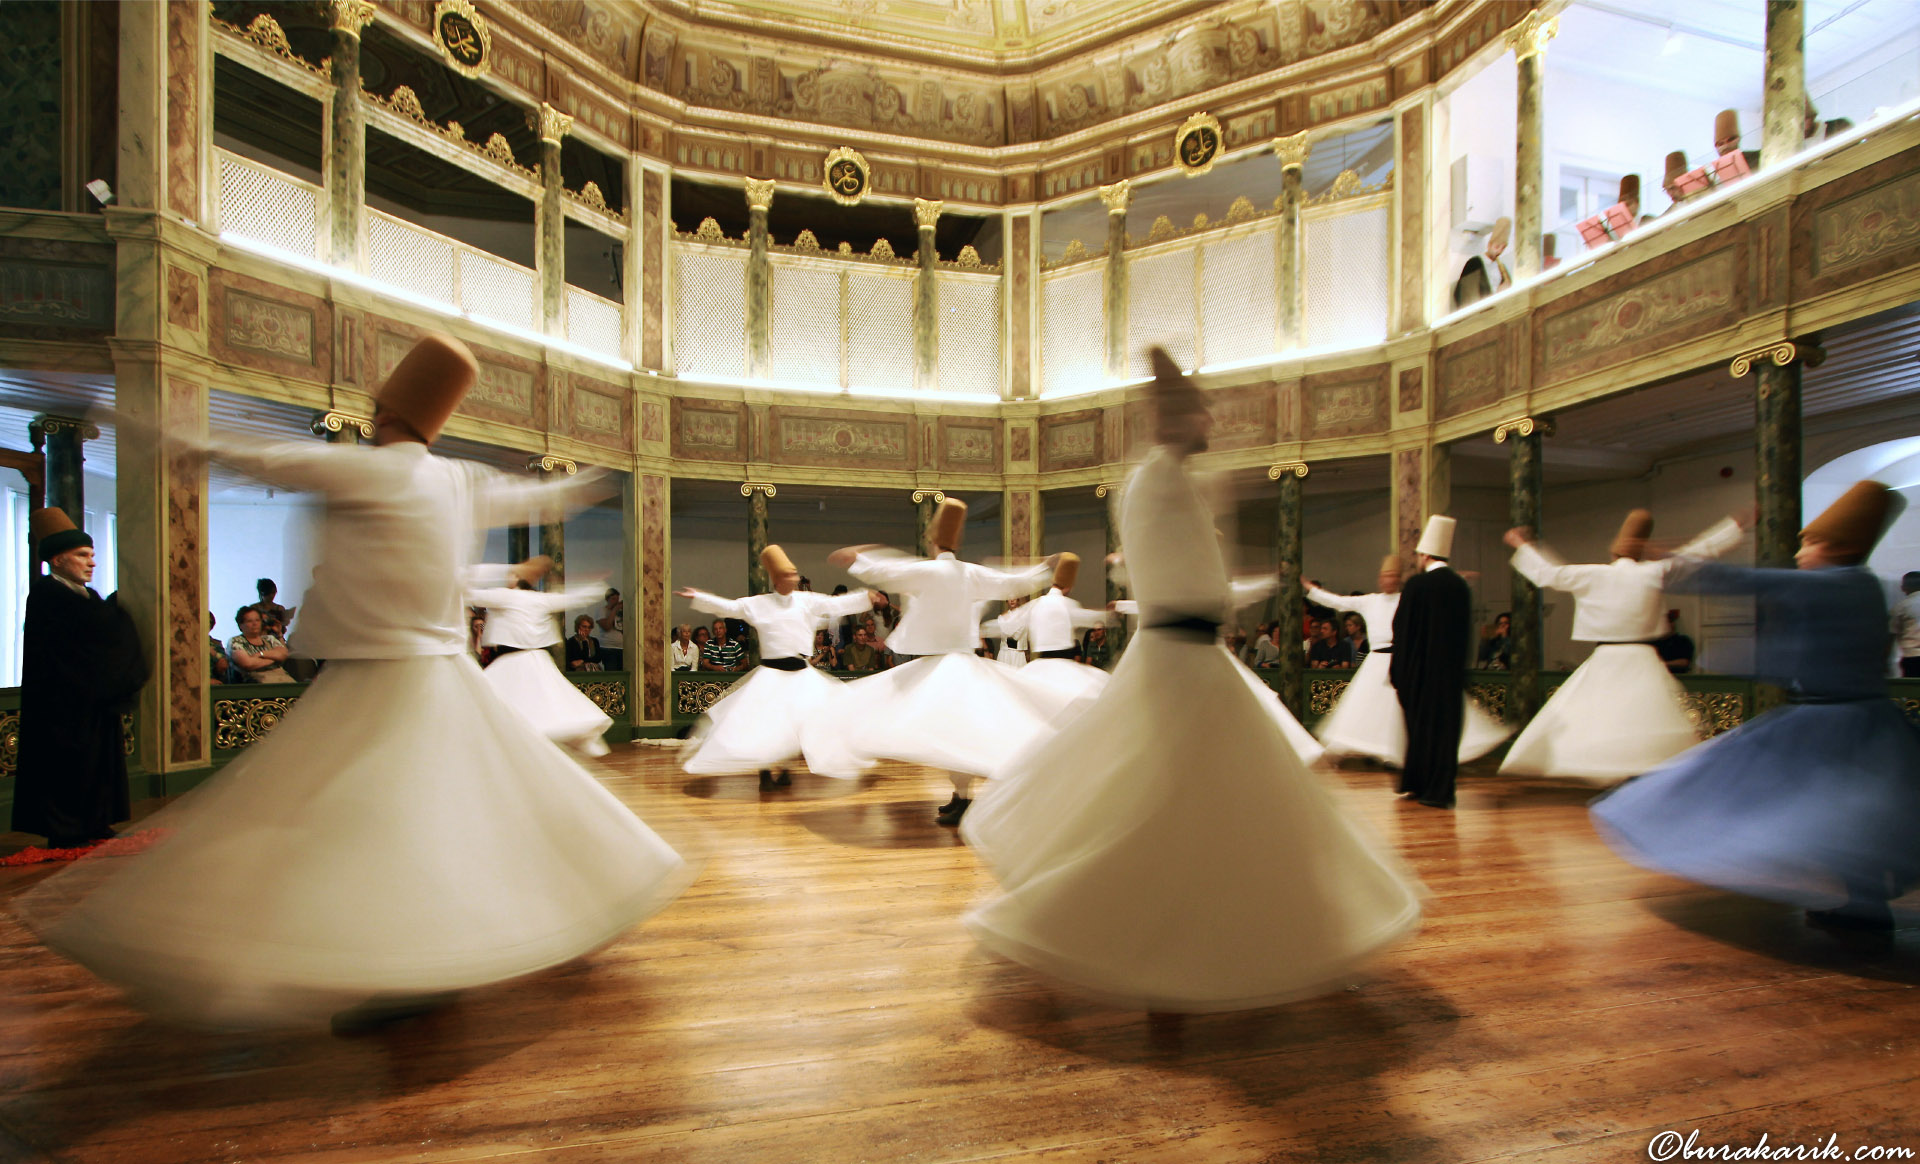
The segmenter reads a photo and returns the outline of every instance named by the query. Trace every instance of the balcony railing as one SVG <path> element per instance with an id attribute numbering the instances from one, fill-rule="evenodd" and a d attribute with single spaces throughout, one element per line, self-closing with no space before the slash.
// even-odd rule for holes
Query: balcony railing
<path id="1" fill-rule="evenodd" d="M 218 229 L 321 262 L 328 257 L 327 195 L 324 189 L 223 149 L 214 150 L 218 174 L 216 218 Z"/>

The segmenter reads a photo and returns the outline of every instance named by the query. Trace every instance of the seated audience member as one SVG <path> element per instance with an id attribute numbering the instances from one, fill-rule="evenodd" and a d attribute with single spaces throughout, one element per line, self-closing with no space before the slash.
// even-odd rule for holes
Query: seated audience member
<path id="1" fill-rule="evenodd" d="M 875 590 L 874 593 L 878 601 L 872 613 L 873 625 L 873 640 L 876 647 L 885 648 L 887 638 L 900 621 L 901 615 L 900 608 L 891 603 L 890 597 L 885 591 Z"/>
<path id="2" fill-rule="evenodd" d="M 1511 618 L 1510 613 L 1504 612 L 1497 616 L 1492 626 L 1481 631 L 1483 640 L 1477 660 L 1477 666 L 1482 669 L 1510 670 L 1510 640 Z"/>
<path id="3" fill-rule="evenodd" d="M 225 683 L 230 682 L 231 665 L 224 647 L 216 635 L 211 632 L 217 624 L 217 618 L 212 612 L 208 612 L 209 646 L 209 667 L 210 683 Z"/>
<path id="4" fill-rule="evenodd" d="M 618 589 L 610 588 L 605 593 L 601 616 L 594 620 L 601 633 L 600 637 L 601 661 L 605 670 L 620 671 L 624 665 L 624 601 Z"/>
<path id="5" fill-rule="evenodd" d="M 262 613 L 262 631 L 284 638 L 296 609 L 282 606 L 275 601 L 277 594 L 277 584 L 270 578 L 261 578 L 256 581 L 256 591 L 259 599 L 253 606 Z"/>
<path id="6" fill-rule="evenodd" d="M 869 624 L 864 623 L 855 629 L 853 641 L 840 654 L 841 669 L 853 672 L 868 672 L 883 669 L 882 653 L 873 645 Z"/>
<path id="7" fill-rule="evenodd" d="M 227 652 L 231 662 L 238 672 L 236 681 L 254 683 L 286 683 L 295 681 L 283 667 L 290 654 L 285 640 L 263 628 L 262 614 L 257 607 L 249 606 L 240 609 L 235 616 L 242 632 L 228 641 Z"/>
<path id="8" fill-rule="evenodd" d="M 1247 634 L 1236 626 L 1229 625 L 1223 632 L 1222 643 L 1228 651 L 1238 659 L 1245 661 L 1248 639 Z"/>
<path id="9" fill-rule="evenodd" d="M 1357 666 L 1363 661 L 1371 649 L 1364 617 L 1356 612 L 1347 612 L 1344 617 L 1345 642 L 1347 643 L 1351 657 L 1351 665 Z"/>
<path id="10" fill-rule="evenodd" d="M 1080 662 L 1103 669 L 1107 668 L 1111 660 L 1111 649 L 1106 626 L 1094 626 L 1087 630 L 1081 649 Z M 1236 629 L 1232 633 L 1244 639 L 1244 634 Z"/>
<path id="11" fill-rule="evenodd" d="M 1892 608 L 1891 626 L 1899 661 L 1899 675 L 1905 678 L 1920 678 L 1920 572 L 1906 572 L 1901 579 L 1902 597 Z"/>
<path id="12" fill-rule="evenodd" d="M 1312 669 L 1348 668 L 1354 665 L 1351 649 L 1345 641 L 1338 636 L 1332 618 L 1323 618 L 1316 621 L 1314 638 L 1307 654 L 1307 664 Z"/>
<path id="13" fill-rule="evenodd" d="M 805 592 L 812 592 L 813 588 L 810 579 L 805 576 L 801 576 L 798 581 L 796 589 Z"/>
<path id="14" fill-rule="evenodd" d="M 596 623 L 592 615 L 581 614 L 574 621 L 574 634 L 565 640 L 565 653 L 566 669 L 570 671 L 596 672 L 605 670 L 605 658 L 600 641 L 591 634 Z"/>
<path id="15" fill-rule="evenodd" d="M 1690 636 L 1679 633 L 1677 625 L 1680 614 L 1679 609 L 1669 609 L 1666 613 L 1668 633 L 1653 641 L 1652 646 L 1671 674 L 1684 674 L 1692 671 L 1696 646 Z"/>
<path id="16" fill-rule="evenodd" d="M 1452 288 L 1453 307 L 1460 308 L 1507 289 L 1513 282 L 1510 270 L 1499 260 L 1511 238 L 1511 218 L 1503 217 L 1497 220 L 1488 235 L 1484 254 L 1469 257 Z"/>
<path id="17" fill-rule="evenodd" d="M 727 619 L 715 619 L 711 625 L 712 637 L 702 651 L 702 670 L 733 672 L 745 671 L 747 663 L 747 655 L 744 643 L 732 635 Z"/>
<path id="18" fill-rule="evenodd" d="M 491 662 L 495 654 L 494 648 L 482 644 L 486 621 L 486 614 L 479 608 L 470 608 L 469 621 L 469 637 L 467 647 L 468 652 L 483 668 Z"/>
<path id="19" fill-rule="evenodd" d="M 707 670 L 704 660 L 705 650 L 711 639 L 711 632 L 708 626 L 703 625 L 693 628 L 692 642 L 699 656 L 694 670 Z"/>
<path id="20" fill-rule="evenodd" d="M 690 671 L 698 669 L 700 650 L 694 641 L 692 628 L 687 624 L 682 624 L 676 627 L 674 640 L 671 645 L 671 669 L 678 671 Z"/>
<path id="21" fill-rule="evenodd" d="M 1266 636 L 1256 644 L 1252 666 L 1259 668 L 1270 668 L 1279 666 L 1282 653 L 1281 644 L 1286 628 L 1285 624 L 1275 622 Z"/>
<path id="22" fill-rule="evenodd" d="M 808 665 L 823 670 L 839 670 L 839 654 L 832 641 L 832 636 L 826 629 L 820 629 L 815 632 L 813 652 L 808 659 Z"/>

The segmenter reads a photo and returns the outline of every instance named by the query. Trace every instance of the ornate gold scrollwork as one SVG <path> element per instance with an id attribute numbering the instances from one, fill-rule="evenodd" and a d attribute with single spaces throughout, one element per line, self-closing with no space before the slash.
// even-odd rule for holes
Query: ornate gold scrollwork
<path id="1" fill-rule="evenodd" d="M 1209 113 L 1192 114 L 1176 131 L 1174 143 L 1174 155 L 1177 166 L 1188 176 L 1195 177 L 1207 173 L 1223 151 L 1225 142 L 1220 122 Z"/>
<path id="2" fill-rule="evenodd" d="M 698 681 L 680 681 L 675 684 L 675 714 L 688 715 L 698 715 L 705 712 L 731 689 L 733 681 L 702 680 Z"/>
<path id="3" fill-rule="evenodd" d="M 773 180 L 748 178 L 743 181 L 749 210 L 765 211 L 769 209 L 774 198 L 775 184 Z"/>
<path id="4" fill-rule="evenodd" d="M 1745 698 L 1740 692 L 1683 692 L 1683 706 L 1698 736 L 1707 739 L 1741 725 L 1745 716 Z"/>
<path id="5" fill-rule="evenodd" d="M 529 457 L 527 464 L 528 470 L 546 472 L 562 471 L 570 476 L 578 473 L 578 463 L 570 459 L 552 454 L 537 454 Z"/>
<path id="6" fill-rule="evenodd" d="M 135 719 L 131 713 L 122 713 L 121 720 L 123 751 L 125 755 L 130 756 L 135 754 L 137 741 Z"/>
<path id="7" fill-rule="evenodd" d="M 1466 689 L 1467 696 L 1486 713 L 1496 720 L 1503 720 L 1507 698 L 1508 688 L 1503 685 L 1469 683 Z"/>
<path id="8" fill-rule="evenodd" d="M 351 428 L 357 431 L 362 438 L 370 440 L 374 437 L 374 426 L 370 419 L 334 410 L 330 410 L 315 417 L 310 427 L 315 436 L 320 436 L 329 433 L 341 433 Z"/>
<path id="9" fill-rule="evenodd" d="M 1309 150 L 1308 131 L 1303 131 L 1290 136 L 1273 139 L 1272 144 L 1283 166 L 1283 172 L 1287 169 L 1302 169 Z"/>
<path id="10" fill-rule="evenodd" d="M 1777 366 L 1787 366 L 1798 356 L 1798 349 L 1792 341 L 1782 340 L 1738 355 L 1731 361 L 1730 372 L 1734 378 L 1743 378 L 1754 365 L 1769 359 Z"/>
<path id="11" fill-rule="evenodd" d="M 1314 679 L 1309 681 L 1308 696 L 1308 706 L 1311 713 L 1321 715 L 1328 713 L 1350 684 L 1350 680 Z"/>
<path id="12" fill-rule="evenodd" d="M 1121 483 L 1116 482 L 1112 483 L 1101 483 L 1095 486 L 1095 491 L 1096 498 L 1104 499 L 1121 487 Z"/>
<path id="13" fill-rule="evenodd" d="M 1270 466 L 1267 473 L 1270 480 L 1278 480 L 1290 474 L 1297 478 L 1306 478 L 1309 473 L 1309 465 L 1304 462 L 1283 462 Z"/>
<path id="14" fill-rule="evenodd" d="M 276 727 L 299 697 L 216 700 L 213 709 L 214 731 L 213 748 L 223 751 L 237 750 L 257 741 Z"/>
<path id="15" fill-rule="evenodd" d="M 1123 214 L 1127 211 L 1130 201 L 1130 181 L 1124 179 L 1116 183 L 1099 187 L 1099 195 L 1106 208 L 1108 214 Z"/>
<path id="16" fill-rule="evenodd" d="M 913 205 L 917 229 L 932 229 L 936 227 L 938 219 L 943 209 L 944 202 L 940 200 L 928 200 L 915 198 Z"/>
<path id="17" fill-rule="evenodd" d="M 866 160 L 858 151 L 842 145 L 827 153 L 823 166 L 823 184 L 831 196 L 842 205 L 855 205 L 863 200 L 870 188 L 871 170 Z"/>
<path id="18" fill-rule="evenodd" d="M 937 489 L 915 489 L 911 495 L 912 502 L 917 505 L 926 500 L 931 500 L 937 504 L 944 502 L 946 498 L 944 491 Z"/>
<path id="19" fill-rule="evenodd" d="M 1555 430 L 1551 419 L 1523 416 L 1505 422 L 1496 427 L 1493 435 L 1496 443 L 1504 443 L 1510 433 L 1523 437 L 1530 436 L 1539 431 L 1542 436 L 1551 436 Z"/>
<path id="20" fill-rule="evenodd" d="M 1507 31 L 1506 39 L 1518 63 L 1544 53 L 1549 41 L 1557 35 L 1558 17 L 1545 17 L 1537 10 L 1530 10 L 1520 21 Z"/>
<path id="21" fill-rule="evenodd" d="M 376 9 L 371 0 L 332 0 L 328 5 L 328 14 L 331 28 L 357 38 L 364 27 L 375 19 Z"/>
<path id="22" fill-rule="evenodd" d="M 744 482 L 740 487 L 741 497 L 750 497 L 756 492 L 760 492 L 770 499 L 774 498 L 777 494 L 776 485 L 772 483 L 754 482 Z"/>
<path id="23" fill-rule="evenodd" d="M 20 713 L 16 710 L 0 713 L 0 778 L 12 778 L 17 772 L 20 729 Z"/>
<path id="24" fill-rule="evenodd" d="M 625 715 L 627 711 L 627 698 L 626 685 L 615 680 L 580 684 L 578 689 L 607 716 L 617 719 Z"/>
<path id="25" fill-rule="evenodd" d="M 99 439 L 101 434 L 97 426 L 83 419 L 46 414 L 34 417 L 29 426 L 29 435 L 36 444 L 46 436 L 58 434 L 65 431 L 72 431 L 83 441 Z"/>
<path id="26" fill-rule="evenodd" d="M 489 71 L 491 63 L 491 33 L 488 24 L 475 10 L 470 0 L 438 0 L 433 13 L 433 28 L 435 39 L 451 67 L 457 72 L 470 78 L 478 77 Z"/>

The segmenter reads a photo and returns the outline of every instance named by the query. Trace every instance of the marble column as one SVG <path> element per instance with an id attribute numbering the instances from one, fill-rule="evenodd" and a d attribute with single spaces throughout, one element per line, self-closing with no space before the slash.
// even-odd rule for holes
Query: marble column
<path id="1" fill-rule="evenodd" d="M 1105 370 L 1108 380 L 1124 380 L 1128 378 L 1129 359 L 1128 344 L 1129 281 L 1126 254 L 1126 216 L 1130 200 L 1130 182 L 1124 181 L 1100 187 L 1100 195 L 1107 211 L 1107 228 L 1104 312 L 1105 324 Z"/>
<path id="2" fill-rule="evenodd" d="M 516 564 L 524 561 L 532 556 L 532 527 L 525 525 L 509 525 L 507 529 L 507 556 L 509 564 Z"/>
<path id="3" fill-rule="evenodd" d="M 361 30 L 374 19 L 375 8 L 371 0 L 331 0 L 327 6 L 331 32 L 330 77 L 332 83 L 330 136 L 326 144 L 326 179 L 332 264 L 353 271 L 364 271 L 365 129 L 360 62 Z"/>
<path id="4" fill-rule="evenodd" d="M 1531 719 L 1542 703 L 1539 676 L 1543 663 L 1543 608 L 1539 589 L 1517 571 L 1511 571 L 1510 687 L 1506 707 L 1507 721 L 1519 725 Z M 1544 423 L 1528 418 L 1495 434 L 1510 444 L 1509 477 L 1509 526 L 1525 526 L 1540 533 L 1542 491 L 1542 441 L 1546 428 Z"/>
<path id="5" fill-rule="evenodd" d="M 1802 0 L 1768 0 L 1766 7 L 1765 66 L 1761 168 L 1772 168 L 1800 151 L 1803 143 L 1806 102 L 1804 44 L 1804 15 Z"/>
<path id="6" fill-rule="evenodd" d="M 1514 275 L 1517 281 L 1538 274 L 1542 268 L 1541 240 L 1544 220 L 1544 115 L 1543 92 L 1544 52 L 1557 31 L 1557 18 L 1544 18 L 1538 10 L 1531 10 L 1507 32 L 1508 43 L 1515 55 L 1518 78 L 1517 86 L 1516 167 L 1514 225 Z"/>
<path id="7" fill-rule="evenodd" d="M 764 594 L 770 590 L 770 579 L 760 559 L 761 552 L 770 544 L 769 513 L 769 502 L 774 493 L 774 486 L 750 483 L 742 485 L 742 492 L 749 501 L 747 520 L 747 594 L 752 595 Z"/>
<path id="8" fill-rule="evenodd" d="M 1104 523 L 1106 558 L 1103 563 L 1106 602 L 1115 603 L 1128 597 L 1127 589 L 1120 580 L 1124 568 L 1112 563 L 1113 556 L 1123 551 L 1118 509 L 1118 497 L 1113 495 L 1120 486 L 1104 484 L 1096 487 L 1096 496 L 1107 501 L 1104 511 Z M 1117 662 L 1124 648 L 1127 637 L 1127 624 L 1124 618 L 1116 617 L 1108 626 L 1109 658 Z"/>
<path id="9" fill-rule="evenodd" d="M 542 332 L 549 336 L 564 338 L 566 334 L 567 284 L 565 276 L 566 230 L 563 189 L 562 142 L 575 119 L 543 102 L 539 107 L 540 173 L 542 192 L 539 214 L 539 270 L 541 285 Z"/>
<path id="10" fill-rule="evenodd" d="M 937 490 L 915 490 L 912 495 L 912 502 L 915 507 L 915 552 L 927 556 L 932 556 L 932 550 L 928 542 L 928 533 L 939 504 L 945 494 Z"/>
<path id="11" fill-rule="evenodd" d="M 1283 166 L 1278 238 L 1279 253 L 1276 268 L 1276 350 L 1284 351 L 1299 347 L 1303 342 L 1302 244 L 1301 215 L 1303 203 L 1303 167 L 1310 148 L 1305 130 L 1289 137 L 1275 139 L 1273 144 Z"/>
<path id="12" fill-rule="evenodd" d="M 1304 479 L 1309 469 L 1305 463 L 1290 463 L 1270 467 L 1269 476 L 1278 480 L 1275 540 L 1280 573 L 1277 597 L 1277 618 L 1283 627 L 1277 676 L 1281 700 L 1298 719 L 1306 712 L 1304 684 L 1306 669 L 1305 654 L 1299 632 L 1304 593 L 1302 572 L 1304 509 Z"/>
<path id="13" fill-rule="evenodd" d="M 765 379 L 771 376 L 771 338 L 772 286 L 767 218 L 774 192 L 773 180 L 747 179 L 745 184 L 749 213 L 749 247 L 746 278 L 747 375 L 753 379 Z"/>
<path id="14" fill-rule="evenodd" d="M 663 172 L 650 168 L 641 168 L 639 182 L 638 247 L 629 252 L 630 266 L 635 258 L 638 262 L 639 296 L 628 303 L 639 305 L 639 367 L 647 371 L 666 372 L 668 367 L 665 267 L 668 250 L 670 188 Z"/>
<path id="15" fill-rule="evenodd" d="M 1759 566 L 1792 567 L 1799 544 L 1799 532 L 1803 525 L 1801 505 L 1802 465 L 1802 395 L 1803 367 L 1820 362 L 1824 354 L 1815 342 L 1803 340 L 1779 344 L 1754 356 L 1742 356 L 1733 362 L 1734 375 L 1743 376 L 1751 365 L 1756 377 L 1755 404 L 1756 493 L 1755 562 Z"/>
<path id="16" fill-rule="evenodd" d="M 634 504 L 631 509 L 638 524 L 631 537 L 638 550 L 633 592 L 627 595 L 629 612 L 624 660 L 639 700 L 638 721 L 654 724 L 664 724 L 670 717 L 670 661 L 667 622 L 671 589 L 671 563 L 668 533 L 670 526 L 670 478 L 665 472 L 639 472 L 633 484 Z M 640 617 L 636 620 L 631 617 L 636 608 Z"/>
<path id="17" fill-rule="evenodd" d="M 566 577 L 565 510 L 557 508 L 540 515 L 541 519 L 538 525 L 538 552 L 552 559 L 552 568 L 543 587 L 548 591 L 564 590 Z M 533 455 L 528 462 L 528 470 L 537 474 L 543 481 L 552 481 L 577 472 L 577 467 L 572 462 L 549 455 Z M 512 547 L 512 529 L 509 533 L 509 551 Z"/>
<path id="18" fill-rule="evenodd" d="M 53 415 L 39 415 L 31 421 L 28 433 L 35 452 L 45 450 L 45 505 L 63 510 L 78 528 L 85 529 L 84 470 L 83 442 L 100 437 L 99 429 L 85 420 Z"/>
<path id="19" fill-rule="evenodd" d="M 914 207 L 918 242 L 913 312 L 914 384 L 917 389 L 931 390 L 938 388 L 938 307 L 936 225 L 943 206 L 942 201 L 915 198 Z"/>
<path id="20" fill-rule="evenodd" d="M 1432 112 L 1428 101 L 1405 107 L 1396 121 L 1396 171 L 1392 203 L 1399 227 L 1393 286 L 1397 288 L 1390 305 L 1392 336 L 1418 331 L 1427 324 L 1429 179 L 1427 168 L 1427 141 Z"/>

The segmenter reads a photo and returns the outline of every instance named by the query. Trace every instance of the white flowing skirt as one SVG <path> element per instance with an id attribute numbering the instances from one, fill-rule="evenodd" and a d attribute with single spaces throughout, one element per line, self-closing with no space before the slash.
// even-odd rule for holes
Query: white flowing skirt
<path id="1" fill-rule="evenodd" d="M 1301 763 L 1281 728 L 1222 647 L 1171 638 L 1148 630 L 1136 635 L 1094 707 L 1010 763 L 963 818 L 960 832 L 997 877 L 1001 892 L 963 919 L 976 938 L 996 953 L 1117 1004 L 1163 1011 L 1222 1011 L 1267 1005 L 1336 987 L 1363 959 L 1416 928 L 1421 910 L 1418 883 L 1383 844 L 1342 812 L 1320 780 Z"/>
<path id="2" fill-rule="evenodd" d="M 675 900 L 697 871 L 575 762 L 501 704 L 471 657 L 460 655 L 373 661 L 333 660 L 278 726 L 202 787 L 143 823 L 163 838 L 140 855 L 81 860 L 22 899 L 20 911 L 49 947 L 126 990 L 136 1004 L 176 1020 L 225 1028 L 311 1025 L 365 1002 L 462 990 L 550 967 L 591 951 Z"/>
<path id="3" fill-rule="evenodd" d="M 1319 739 L 1333 755 L 1366 755 L 1396 767 L 1404 764 L 1407 740 L 1403 709 L 1390 680 L 1390 655 L 1376 650 L 1368 654 L 1318 730 Z M 1489 715 L 1470 698 L 1466 700 L 1458 758 L 1463 763 L 1489 753 L 1511 734 L 1512 729 Z"/>
<path id="4" fill-rule="evenodd" d="M 1499 769 L 1501 774 L 1563 777 L 1597 785 L 1610 785 L 1650 771 L 1701 741 L 1684 708 L 1683 691 L 1650 644 L 1601 644 L 1548 700 L 1516 740 Z"/>
<path id="5" fill-rule="evenodd" d="M 610 751 L 603 737 L 614 721 L 562 674 L 545 648 L 519 650 L 499 657 L 481 672 L 502 702 L 525 717 L 534 728 L 549 739 L 589 756 L 602 756 Z"/>
<path id="6" fill-rule="evenodd" d="M 1016 670 L 1015 678 L 1030 694 L 1037 706 L 1048 707 L 1064 704 L 1061 710 L 1051 717 L 1057 725 L 1091 705 L 1108 684 L 1111 678 L 1104 670 L 1065 659 L 1037 658 Z"/>
<path id="7" fill-rule="evenodd" d="M 758 666 L 710 708 L 695 729 L 682 761 L 683 770 L 694 775 L 721 775 L 745 773 L 786 765 L 803 756 L 810 772 L 847 780 L 858 776 L 860 769 L 835 753 L 817 754 L 802 747 L 805 727 L 826 712 L 845 684 L 810 666 L 796 672 Z"/>
<path id="8" fill-rule="evenodd" d="M 1013 669 L 966 652 L 918 657 L 904 665 L 844 684 L 824 714 L 806 723 L 801 735 L 809 763 L 817 756 L 837 770 L 862 771 L 882 759 L 918 763 L 974 776 L 989 776 L 1029 742 L 1051 731 L 1055 718 L 1066 713 L 1073 700 L 1066 695 L 1020 684 Z"/>
<path id="9" fill-rule="evenodd" d="M 1227 656 L 1239 672 L 1247 686 L 1259 697 L 1262 708 L 1279 728 L 1305 766 L 1311 767 L 1321 759 L 1326 750 L 1318 739 L 1301 724 L 1280 699 L 1278 694 L 1254 671 L 1229 652 Z"/>

